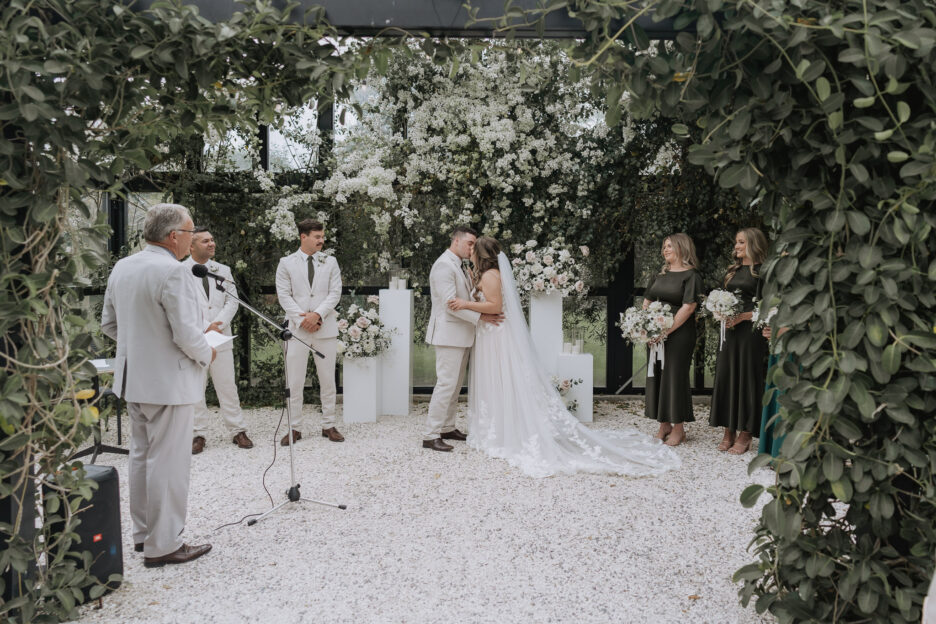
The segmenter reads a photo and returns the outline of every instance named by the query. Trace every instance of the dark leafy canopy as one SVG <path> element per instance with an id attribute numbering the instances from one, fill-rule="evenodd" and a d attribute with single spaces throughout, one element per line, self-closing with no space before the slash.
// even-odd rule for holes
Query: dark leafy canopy
<path id="1" fill-rule="evenodd" d="M 97 416 L 73 396 L 90 375 L 87 312 L 79 308 L 77 290 L 86 275 L 106 260 L 106 224 L 90 218 L 88 189 L 120 191 L 119 182 L 134 171 L 148 171 L 162 162 L 164 146 L 176 137 L 206 132 L 214 122 L 240 115 L 250 124 L 269 120 L 276 102 L 300 104 L 324 90 L 346 95 L 348 77 L 371 62 L 363 56 L 336 54 L 342 44 L 318 13 L 310 14 L 306 25 L 287 24 L 281 12 L 259 3 L 225 23 L 212 24 L 178 4 L 161 3 L 140 14 L 105 0 L 11 0 L 0 5 L 0 252 L 0 430 L 0 497 L 22 501 L 29 482 L 38 484 L 60 469 L 93 426 Z M 22 530 L 28 520 L 21 514 L 1 526 L 0 571 L 22 573 L 42 557 L 46 564 L 16 589 L 20 597 L 0 604 L 0 616 L 6 621 L 56 620 L 74 617 L 79 590 L 94 583 L 85 572 L 91 557 L 64 557 L 74 540 L 74 513 L 90 495 L 91 485 L 80 471 L 63 471 L 44 500 L 43 526 L 34 539 Z M 52 530 L 56 521 L 64 521 L 65 530 Z M 105 589 L 99 585 L 90 590 L 95 597 Z"/>
<path id="2" fill-rule="evenodd" d="M 777 324 L 791 328 L 779 345 L 791 358 L 771 374 L 784 394 L 781 430 L 788 435 L 753 544 L 759 561 L 737 571 L 745 604 L 755 596 L 757 609 L 773 611 L 782 621 L 919 622 L 936 546 L 936 420 L 936 337 L 933 318 L 936 305 L 936 12 L 931 2 L 883 0 L 767 0 L 763 2 L 662 0 L 657 2 L 553 2 L 549 10 L 571 6 L 591 34 L 569 52 L 608 94 L 608 119 L 617 118 L 621 92 L 632 115 L 662 114 L 680 120 L 671 130 L 683 137 L 695 126 L 703 136 L 691 146 L 690 161 L 705 167 L 722 186 L 759 196 L 766 212 L 780 223 L 774 256 L 767 266 L 768 295 L 781 297 Z M 651 44 L 631 19 L 651 9 L 657 18 L 672 17 L 687 30 L 671 42 Z M 763 488 L 751 486 L 741 499 L 753 505 Z M 760 457 L 751 466 L 763 466 L 769 458 Z"/>

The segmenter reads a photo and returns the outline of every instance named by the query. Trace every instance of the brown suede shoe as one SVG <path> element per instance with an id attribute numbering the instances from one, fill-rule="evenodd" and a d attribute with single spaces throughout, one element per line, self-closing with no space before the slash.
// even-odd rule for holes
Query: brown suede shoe
<path id="1" fill-rule="evenodd" d="M 293 443 L 297 442 L 302 439 L 302 433 L 296 430 L 292 430 L 292 439 Z M 281 439 L 280 446 L 289 446 L 289 434 L 287 434 Z"/>
<path id="2" fill-rule="evenodd" d="M 330 428 L 322 430 L 322 437 L 327 437 L 330 441 L 335 442 L 343 442 L 344 438 L 338 431 L 334 426 Z"/>
<path id="3" fill-rule="evenodd" d="M 205 438 L 201 436 L 197 436 L 193 438 L 192 449 L 192 454 L 198 454 L 202 452 L 205 448 L 206 442 Z"/>
<path id="4" fill-rule="evenodd" d="M 441 433 L 441 439 L 446 440 L 453 440 L 464 441 L 467 439 L 467 435 L 461 432 L 457 429 L 453 429 L 452 431 L 446 432 Z"/>
<path id="5" fill-rule="evenodd" d="M 454 447 L 446 443 L 439 438 L 431 440 L 424 440 L 422 443 L 423 448 L 428 448 L 437 451 L 447 452 L 452 451 Z"/>
<path id="6" fill-rule="evenodd" d="M 247 436 L 245 432 L 240 432 L 233 437 L 232 442 L 240 448 L 245 449 L 249 449 L 254 447 L 253 443 Z"/>
<path id="7" fill-rule="evenodd" d="M 194 560 L 210 551 L 212 547 L 210 544 L 206 544 L 197 546 L 190 546 L 184 543 L 177 551 L 160 557 L 144 557 L 144 566 L 148 568 L 156 567 L 160 567 L 167 564 L 172 564 L 185 563 Z"/>

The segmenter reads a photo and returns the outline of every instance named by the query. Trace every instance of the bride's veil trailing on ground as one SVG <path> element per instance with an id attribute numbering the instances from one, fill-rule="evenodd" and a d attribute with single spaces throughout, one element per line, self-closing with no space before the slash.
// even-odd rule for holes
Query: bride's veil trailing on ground
<path id="1" fill-rule="evenodd" d="M 681 464 L 675 452 L 649 436 L 632 429 L 624 431 L 594 431 L 583 425 L 566 408 L 548 373 L 539 360 L 526 321 L 510 261 L 503 252 L 497 258 L 501 277 L 503 321 L 500 327 L 483 326 L 479 329 L 472 366 L 472 380 L 469 395 L 469 419 L 472 429 L 469 444 L 494 456 L 505 459 L 530 476 L 542 477 L 560 473 L 599 472 L 639 476 L 660 474 Z"/>

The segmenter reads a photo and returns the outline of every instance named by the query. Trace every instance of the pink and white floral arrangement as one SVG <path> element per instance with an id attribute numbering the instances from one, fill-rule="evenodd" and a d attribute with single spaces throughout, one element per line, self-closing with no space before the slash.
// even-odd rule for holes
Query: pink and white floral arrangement
<path id="1" fill-rule="evenodd" d="M 523 244 L 511 244 L 512 264 L 518 289 L 525 295 L 559 293 L 562 297 L 575 296 L 584 297 L 588 291 L 587 283 L 588 277 L 583 259 L 589 256 L 589 248 L 585 246 L 574 247 L 566 245 L 562 238 L 556 238 L 548 245 L 540 247 L 536 240 L 530 240 Z"/>
<path id="2" fill-rule="evenodd" d="M 337 350 L 340 357 L 346 358 L 376 357 L 389 348 L 393 334 L 380 322 L 378 310 L 379 300 L 377 296 L 372 295 L 367 297 L 365 305 L 361 306 L 352 303 L 345 312 L 339 314 L 337 323 L 339 332 Z"/>

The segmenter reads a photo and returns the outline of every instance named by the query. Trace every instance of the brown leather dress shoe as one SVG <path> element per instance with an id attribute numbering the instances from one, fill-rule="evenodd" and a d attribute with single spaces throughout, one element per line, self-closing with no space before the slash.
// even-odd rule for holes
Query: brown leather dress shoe
<path id="1" fill-rule="evenodd" d="M 431 440 L 424 440 L 422 443 L 423 448 L 428 448 L 436 451 L 440 451 L 447 452 L 452 451 L 454 447 L 446 443 L 439 438 Z"/>
<path id="2" fill-rule="evenodd" d="M 292 430 L 292 439 L 293 443 L 297 442 L 302 439 L 302 433 L 296 430 Z M 289 434 L 287 434 L 281 439 L 280 446 L 289 446 Z"/>
<path id="3" fill-rule="evenodd" d="M 335 442 L 343 442 L 344 438 L 338 431 L 334 426 L 330 428 L 322 430 L 322 437 L 327 437 L 330 441 Z"/>
<path id="4" fill-rule="evenodd" d="M 185 563 L 194 560 L 210 551 L 212 546 L 209 544 L 194 546 L 183 544 L 177 551 L 160 557 L 144 557 L 144 566 L 148 568 L 156 567 L 160 567 L 167 564 L 174 564 Z"/>
<path id="5" fill-rule="evenodd" d="M 197 436 L 193 438 L 192 449 L 192 454 L 198 454 L 202 452 L 205 448 L 206 442 L 205 438 L 201 436 Z"/>
<path id="6" fill-rule="evenodd" d="M 457 429 L 453 429 L 452 431 L 446 432 L 441 433 L 441 439 L 448 440 L 453 440 L 464 441 L 467 439 L 467 435 L 461 432 Z"/>
<path id="7" fill-rule="evenodd" d="M 233 437 L 232 442 L 240 448 L 244 449 L 248 449 L 253 448 L 254 444 L 247 436 L 245 432 L 240 432 Z"/>

